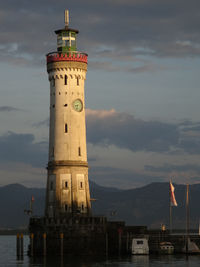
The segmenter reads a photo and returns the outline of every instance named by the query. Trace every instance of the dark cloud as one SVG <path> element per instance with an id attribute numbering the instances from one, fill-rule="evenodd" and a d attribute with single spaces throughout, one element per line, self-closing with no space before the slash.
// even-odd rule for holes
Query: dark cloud
<path id="1" fill-rule="evenodd" d="M 182 132 L 186 132 L 184 133 L 190 132 L 188 133 L 195 132 L 199 132 L 200 130 L 200 122 L 196 121 L 195 122 L 191 120 L 184 120 L 178 124 L 179 126 L 182 130 Z"/>
<path id="2" fill-rule="evenodd" d="M 87 141 L 91 143 L 106 146 L 111 145 L 115 145 L 121 148 L 125 148 L 134 151 L 144 150 L 145 151 L 165 152 L 169 151 L 172 146 L 177 146 L 179 138 L 179 132 L 177 126 L 173 124 L 164 123 L 156 121 L 145 121 L 136 119 L 131 115 L 124 113 L 118 113 L 113 110 L 109 111 L 93 111 L 87 110 Z"/>
<path id="3" fill-rule="evenodd" d="M 191 178 L 190 179 L 191 183 L 200 183 L 200 177 L 193 177 Z"/>
<path id="4" fill-rule="evenodd" d="M 143 62 L 145 63 L 140 66 L 136 67 L 131 66 L 130 64 L 126 64 L 126 66 L 122 65 L 116 65 L 115 62 L 105 62 L 107 61 L 102 62 L 94 61 L 94 62 L 89 60 L 89 69 L 94 70 L 100 70 L 112 72 L 121 71 L 125 71 L 128 73 L 136 73 L 153 72 L 163 70 L 167 69 L 166 68 L 166 67 L 152 63 L 148 62 Z"/>
<path id="5" fill-rule="evenodd" d="M 37 122 L 31 125 L 34 126 L 32 127 L 39 128 L 44 126 L 45 127 L 49 127 L 49 118 L 48 118 L 42 121 Z"/>
<path id="6" fill-rule="evenodd" d="M 35 143 L 34 140 L 34 136 L 31 134 L 19 134 L 11 132 L 8 132 L 8 133 L 0 137 L 0 161 L 3 162 L 22 162 L 33 165 L 34 166 L 41 167 L 45 167 L 45 166 L 47 162 L 47 151 L 48 151 L 46 142 Z"/>
<path id="7" fill-rule="evenodd" d="M 185 131 L 184 122 L 181 125 L 156 121 L 148 121 L 140 120 L 129 114 L 116 112 L 115 110 L 105 111 L 107 110 L 86 110 L 87 132 L 87 141 L 93 145 L 106 146 L 114 145 L 120 148 L 128 149 L 134 152 L 137 151 L 145 151 L 163 153 L 172 153 L 177 150 L 180 155 L 186 152 L 190 154 L 200 154 L 200 135 L 191 134 L 191 130 Z M 11 161 L 28 163 L 34 166 L 44 167 L 47 162 L 48 145 L 47 142 L 36 142 L 33 134 L 20 134 L 9 132 L 8 133 L 0 137 L 0 148 L 1 152 L 0 157 L 1 162 Z M 146 171 L 164 172 L 189 170 L 198 171 L 200 170 L 199 166 L 189 164 L 181 166 L 177 165 L 169 165 L 165 165 L 160 167 L 156 167 L 149 165 L 145 166 Z M 48 126 L 48 119 L 46 119 L 34 125 L 35 127 Z M 199 133 L 198 123 L 196 122 L 194 125 L 195 132 Z M 95 162 L 97 158 L 89 158 L 90 162 Z M 12 110 L 14 109 L 6 107 L 5 110 Z M 129 177 L 127 173 L 126 177 L 132 178 L 132 173 Z M 188 122 L 185 127 L 188 129 Z M 112 174 L 110 169 L 109 171 L 110 175 Z M 190 124 L 189 128 L 193 126 Z"/>
<path id="8" fill-rule="evenodd" d="M 22 110 L 14 107 L 8 106 L 0 106 L 0 112 L 8 112 L 15 111 L 13 112 L 20 111 Z"/>
<path id="9" fill-rule="evenodd" d="M 183 149 L 184 150 L 188 152 L 186 153 L 193 154 L 199 154 L 200 152 L 200 136 L 192 137 L 194 136 L 188 136 L 182 139 L 181 140 L 179 144 L 179 148 Z"/>
<path id="10" fill-rule="evenodd" d="M 184 151 L 190 154 L 200 154 L 200 122 L 183 121 L 180 123 L 167 123 L 159 121 L 146 121 L 138 119 L 131 115 L 126 113 L 120 113 L 113 110 L 86 110 L 87 132 L 87 142 L 95 145 L 104 146 L 114 145 L 120 148 L 124 148 L 133 151 L 148 151 L 181 155 Z M 43 126 L 48 127 L 49 125 L 49 119 L 46 119 L 35 123 L 31 126 L 38 128 Z"/>
<path id="11" fill-rule="evenodd" d="M 160 176 L 161 177 L 156 177 L 151 175 L 143 174 L 142 174 L 126 169 L 115 168 L 104 166 L 97 167 L 93 166 L 89 169 L 89 174 L 90 180 L 94 181 L 99 184 L 102 185 L 111 187 L 115 187 L 123 189 L 128 189 L 141 186 L 148 184 L 152 182 L 161 181 L 165 181 L 165 178 Z"/>
<path id="12" fill-rule="evenodd" d="M 165 164 L 161 166 L 159 166 L 145 165 L 144 168 L 146 171 L 157 172 L 162 172 L 169 173 L 173 171 L 182 172 L 190 171 L 194 171 L 200 173 L 200 165 L 191 164 L 179 165 Z"/>
<path id="13" fill-rule="evenodd" d="M 67 7 L 70 11 L 71 26 L 80 30 L 78 42 L 81 44 L 80 49 L 86 50 L 90 55 L 91 58 L 99 57 L 100 51 L 108 51 L 107 55 L 104 54 L 104 58 L 112 62 L 114 57 L 115 62 L 122 60 L 119 55 L 123 55 L 123 60 L 126 62 L 132 60 L 141 55 L 147 55 L 159 57 L 195 57 L 200 55 L 200 40 L 199 31 L 200 25 L 199 14 L 200 2 L 196 0 L 187 1 L 159 0 L 148 1 L 146 0 L 119 0 L 115 1 L 109 0 L 96 1 L 88 0 L 83 1 L 79 0 L 68 0 Z M 55 50 L 56 46 L 56 39 L 53 30 L 63 27 L 63 12 L 66 6 L 66 1 L 47 0 L 41 1 L 37 0 L 31 1 L 20 0 L 16 2 L 2 1 L 0 5 L 1 9 L 0 18 L 1 29 L 0 46 L 0 54 L 2 58 L 15 62 L 38 64 L 44 63 L 44 55 L 49 51 Z M 140 67 L 149 72 L 149 67 L 144 64 Z"/>
<path id="14" fill-rule="evenodd" d="M 180 124 L 166 123 L 158 121 L 146 121 L 138 119 L 129 114 L 123 113 L 119 113 L 114 110 L 106 111 L 97 111 L 87 110 L 87 141 L 93 144 L 104 146 L 114 145 L 121 148 L 125 148 L 134 151 L 140 151 L 165 152 L 173 154 L 181 154 L 184 152 L 191 154 L 200 154 L 200 129 L 199 122 L 192 123 L 184 122 Z"/>

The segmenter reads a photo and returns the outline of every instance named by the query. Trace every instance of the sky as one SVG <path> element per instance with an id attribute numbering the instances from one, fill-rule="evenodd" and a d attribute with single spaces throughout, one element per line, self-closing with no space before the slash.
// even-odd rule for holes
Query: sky
<path id="1" fill-rule="evenodd" d="M 46 187 L 46 167 L 48 159 L 49 93 L 49 83 L 46 68 L 45 54 L 56 51 L 56 36 L 54 31 L 64 27 L 64 10 L 69 9 L 71 27 L 79 30 L 77 50 L 88 53 L 88 71 L 85 86 L 88 160 L 89 166 L 89 179 L 100 185 L 126 189 L 138 187 L 154 182 L 165 182 L 171 179 L 175 183 L 200 183 L 200 104 L 199 76 L 200 62 L 200 2 L 196 0 L 185 1 L 181 0 L 103 0 L 99 1 L 87 0 L 33 0 L 3 1 L 0 4 L 0 100 L 0 186 L 12 183 L 20 183 L 29 187 Z"/>

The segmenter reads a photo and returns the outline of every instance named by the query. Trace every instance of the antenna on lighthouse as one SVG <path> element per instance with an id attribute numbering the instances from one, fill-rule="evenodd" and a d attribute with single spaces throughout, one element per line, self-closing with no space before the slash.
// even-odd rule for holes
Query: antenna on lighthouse
<path id="1" fill-rule="evenodd" d="M 69 24 L 69 10 L 65 10 L 65 27 L 68 28 Z"/>

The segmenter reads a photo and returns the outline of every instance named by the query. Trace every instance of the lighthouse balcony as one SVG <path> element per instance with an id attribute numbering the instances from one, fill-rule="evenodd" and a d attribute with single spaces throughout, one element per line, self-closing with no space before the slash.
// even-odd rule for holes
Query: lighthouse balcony
<path id="1" fill-rule="evenodd" d="M 57 62 L 62 61 L 71 61 L 78 62 L 87 63 L 87 56 L 89 56 L 85 53 L 77 51 L 69 51 L 67 52 L 53 52 L 49 53 L 46 55 L 47 59 L 47 63 Z"/>

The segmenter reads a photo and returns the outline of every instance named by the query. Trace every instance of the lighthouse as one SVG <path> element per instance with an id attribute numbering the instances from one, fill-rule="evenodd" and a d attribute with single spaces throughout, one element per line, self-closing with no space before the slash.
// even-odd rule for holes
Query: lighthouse
<path id="1" fill-rule="evenodd" d="M 50 88 L 50 115 L 49 138 L 49 149 L 47 171 L 48 171 L 47 178 L 45 216 L 48 218 L 65 218 L 78 215 L 86 216 L 90 215 L 91 208 L 89 187 L 88 178 L 88 164 L 87 159 L 86 136 L 85 109 L 84 84 L 85 84 L 87 68 L 87 54 L 82 52 L 77 51 L 77 40 L 78 30 L 69 27 L 69 14 L 67 9 L 65 12 L 65 27 L 55 31 L 57 38 L 57 51 L 49 53 L 46 57 L 47 61 L 47 69 Z"/>
<path id="2" fill-rule="evenodd" d="M 49 148 L 47 170 L 47 184 L 46 189 L 45 212 L 44 216 L 31 216 L 29 223 L 30 243 L 28 254 L 32 256 L 61 255 L 61 257 L 66 254 L 88 255 L 101 253 L 105 254 L 108 248 L 109 242 L 107 232 L 107 220 L 105 216 L 91 215 L 91 203 L 88 179 L 88 168 L 86 142 L 85 106 L 84 87 L 87 69 L 87 54 L 77 50 L 77 40 L 78 30 L 69 27 L 69 13 L 65 10 L 65 24 L 64 28 L 54 31 L 57 37 L 57 51 L 46 54 L 47 64 L 47 69 L 50 92 L 50 114 L 49 137 Z"/>
<path id="3" fill-rule="evenodd" d="M 31 214 L 29 225 L 30 241 L 28 253 L 31 257 L 45 256 L 50 256 L 51 261 L 53 256 L 60 255 L 62 264 L 66 255 L 75 255 L 79 257 L 81 255 L 119 255 L 122 253 L 128 253 L 131 246 L 134 233 L 142 236 L 146 233 L 144 227 L 140 227 L 136 226 L 136 230 L 132 227 L 126 227 L 124 221 L 108 221 L 105 216 L 91 215 L 91 203 L 88 178 L 88 168 L 86 142 L 85 106 L 84 87 L 87 69 L 87 54 L 77 50 L 77 40 L 78 30 L 69 27 L 69 13 L 65 10 L 65 24 L 64 28 L 54 31 L 57 37 L 57 51 L 46 54 L 47 64 L 47 70 L 50 87 L 50 114 L 49 137 L 49 149 L 47 169 L 47 182 L 46 191 L 45 212 L 44 216 L 36 216 Z"/>

